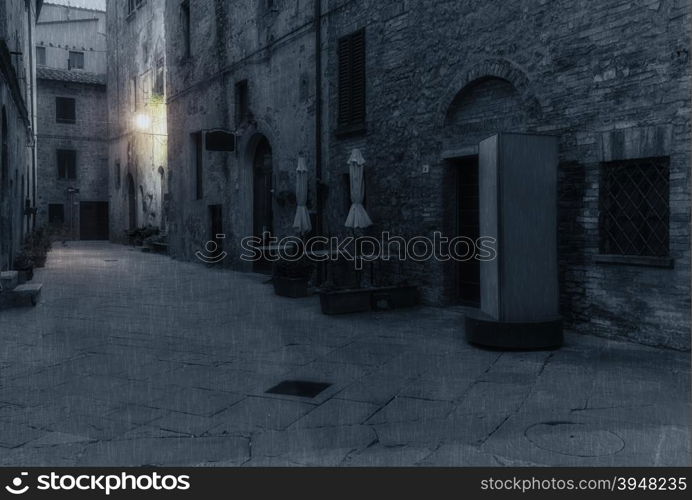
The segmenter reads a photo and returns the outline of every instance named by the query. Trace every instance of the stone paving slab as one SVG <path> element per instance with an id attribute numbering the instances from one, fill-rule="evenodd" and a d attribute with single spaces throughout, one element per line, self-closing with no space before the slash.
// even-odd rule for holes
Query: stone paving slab
<path id="1" fill-rule="evenodd" d="M 463 341 L 463 315 L 455 309 L 427 308 L 337 316 L 321 315 L 317 297 L 290 299 L 276 297 L 263 276 L 209 268 L 106 243 L 71 242 L 50 252 L 46 268 L 37 270 L 36 279 L 44 284 L 41 301 L 35 308 L 2 310 L 0 321 L 0 466 L 132 465 L 287 466 L 666 465 L 689 465 L 690 354 L 567 333 L 565 347 L 551 352 L 502 352 L 478 349 Z M 265 392 L 284 379 L 330 383 L 313 398 Z"/>

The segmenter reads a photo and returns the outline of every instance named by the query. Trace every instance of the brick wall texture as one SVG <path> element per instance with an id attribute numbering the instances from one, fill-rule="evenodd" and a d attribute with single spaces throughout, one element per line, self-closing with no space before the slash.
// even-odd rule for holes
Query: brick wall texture
<path id="1" fill-rule="evenodd" d="M 499 132 L 544 133 L 559 136 L 559 244 L 561 311 L 570 330 L 681 349 L 689 349 L 690 219 L 689 176 L 690 144 L 690 3 L 682 0 L 551 0 L 529 0 L 518 2 L 454 0 L 336 0 L 322 2 L 323 121 L 323 180 L 328 187 L 324 215 L 326 233 L 342 234 L 348 204 L 343 179 L 351 149 L 358 146 L 366 159 L 367 208 L 375 224 L 369 232 L 427 236 L 452 227 L 454 162 L 445 159 L 449 151 L 470 150 L 482 139 Z M 272 149 L 275 227 L 277 234 L 290 234 L 294 204 L 281 193 L 292 190 L 297 156 L 305 155 L 311 176 L 310 207 L 315 209 L 315 39 L 312 2 L 256 2 L 191 0 L 191 58 L 183 57 L 184 33 L 178 4 L 170 1 L 166 7 L 169 156 L 171 173 L 171 253 L 177 258 L 190 258 L 209 236 L 208 204 L 222 204 L 229 266 L 244 268 L 237 258 L 239 238 L 252 233 L 252 163 L 259 138 L 267 137 Z M 666 155 L 670 160 L 669 268 L 600 263 L 594 258 L 599 252 L 599 182 L 602 161 Z M 365 132 L 347 137 L 336 136 L 337 70 L 337 39 L 362 27 L 366 30 L 367 118 Z M 195 200 L 191 133 L 208 128 L 235 128 L 234 83 L 247 78 L 252 119 L 240 125 L 236 153 L 204 153 L 205 197 Z M 392 280 L 403 278 L 421 285 L 425 303 L 442 306 L 455 303 L 452 267 L 435 261 L 384 266 L 380 270 Z"/>

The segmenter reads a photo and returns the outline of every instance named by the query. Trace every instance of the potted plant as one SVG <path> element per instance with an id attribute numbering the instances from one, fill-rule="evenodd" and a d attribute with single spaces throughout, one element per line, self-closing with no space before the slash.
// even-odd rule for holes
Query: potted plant
<path id="1" fill-rule="evenodd" d="M 34 264 L 25 248 L 23 248 L 18 255 L 14 258 L 14 269 L 18 272 L 19 282 L 20 284 L 24 283 L 33 279 Z"/>
<path id="2" fill-rule="evenodd" d="M 320 304 L 322 313 L 327 315 L 361 312 L 366 312 L 371 310 L 371 289 L 367 288 L 359 288 L 341 287 L 330 285 L 323 287 L 320 293 Z"/>
<path id="3" fill-rule="evenodd" d="M 353 269 L 351 261 L 331 261 L 327 267 L 327 279 L 320 288 L 320 302 L 322 313 L 330 315 L 371 311 L 371 287 L 364 281 L 360 272 Z"/>
<path id="4" fill-rule="evenodd" d="M 313 264 L 307 257 L 303 256 L 298 260 L 293 261 L 284 259 L 279 260 L 274 266 L 273 273 L 273 284 L 276 295 L 293 298 L 306 297 L 308 294 L 308 284 L 313 272 Z"/>
<path id="5" fill-rule="evenodd" d="M 403 281 L 397 284 L 386 286 L 380 286 L 373 289 L 371 297 L 372 303 L 373 310 L 387 310 L 391 309 L 413 307 L 418 305 L 419 299 L 418 287 Z"/>
<path id="6" fill-rule="evenodd" d="M 51 240 L 46 230 L 42 227 L 35 230 L 27 236 L 25 241 L 24 250 L 28 257 L 32 262 L 35 267 L 44 267 L 48 253 L 51 247 Z"/>
<path id="7" fill-rule="evenodd" d="M 143 246 L 146 239 L 152 236 L 158 235 L 159 229 L 155 227 L 151 226 L 145 226 L 143 227 L 139 227 L 132 230 L 128 230 L 126 233 L 128 238 L 131 245 L 136 246 Z"/>

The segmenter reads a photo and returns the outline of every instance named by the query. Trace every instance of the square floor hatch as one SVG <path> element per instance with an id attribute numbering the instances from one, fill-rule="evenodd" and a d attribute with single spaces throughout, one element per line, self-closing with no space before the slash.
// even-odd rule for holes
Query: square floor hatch
<path id="1" fill-rule="evenodd" d="M 296 380 L 284 380 L 266 391 L 266 393 L 287 395 L 303 397 L 309 398 L 313 398 L 330 386 L 330 383 L 316 382 Z"/>

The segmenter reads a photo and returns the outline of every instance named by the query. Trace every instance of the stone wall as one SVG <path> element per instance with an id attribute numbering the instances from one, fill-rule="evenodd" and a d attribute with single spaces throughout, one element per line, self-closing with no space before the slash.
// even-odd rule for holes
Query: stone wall
<path id="1" fill-rule="evenodd" d="M 331 179 L 345 172 L 345 162 L 352 147 L 360 147 L 369 163 L 368 204 L 378 232 L 382 228 L 401 234 L 424 234 L 444 227 L 449 214 L 450 163 L 442 159 L 444 151 L 467 150 L 481 138 L 500 131 L 549 133 L 560 137 L 560 277 L 562 312 L 570 327 L 582 332 L 678 348 L 689 348 L 689 144 L 690 137 L 689 2 L 673 0 L 607 1 L 600 2 L 572 1 L 483 2 L 461 1 L 330 1 L 327 81 L 335 82 L 337 38 L 365 26 L 367 53 L 367 134 L 329 142 Z M 637 138 L 652 127 L 659 136 L 670 136 L 640 154 L 670 156 L 670 256 L 674 261 L 672 269 L 595 262 L 598 251 L 598 197 L 600 162 L 606 160 L 603 145 L 618 131 Z M 436 304 L 453 301 L 444 285 L 451 269 L 436 263 L 407 265 L 403 275 L 424 285 L 426 302 Z M 345 217 L 340 200 L 328 205 L 335 225 Z M 330 110 L 335 108 L 336 89 L 331 86 Z M 330 115 L 331 128 L 335 128 L 335 115 Z"/>
<path id="2" fill-rule="evenodd" d="M 107 114 L 105 85 L 79 83 L 40 79 L 38 83 L 39 131 L 37 143 L 38 157 L 38 175 L 41 181 L 38 197 L 38 208 L 37 219 L 39 224 L 48 224 L 48 204 L 64 204 L 65 223 L 71 231 L 65 231 L 64 238 L 79 239 L 79 230 L 80 226 L 78 205 L 79 201 L 108 201 Z M 57 149 L 75 150 L 77 167 L 76 179 L 59 179 L 57 168 Z M 55 97 L 70 97 L 75 99 L 76 123 L 72 124 L 57 123 L 55 115 L 56 108 Z M 71 197 L 68 193 L 69 188 L 79 189 L 79 193 Z M 70 214 L 73 214 L 71 228 L 69 223 Z M 74 203 L 74 210 L 70 212 L 70 203 Z"/>
<path id="3" fill-rule="evenodd" d="M 275 1 L 271 7 L 266 2 L 192 1 L 190 5 L 191 19 L 191 57 L 185 57 L 183 31 L 179 4 L 169 3 L 166 13 L 168 40 L 168 76 L 169 164 L 172 172 L 171 253 L 178 258 L 191 258 L 211 236 L 209 205 L 222 203 L 224 246 L 229 255 L 224 263 L 230 266 L 247 269 L 248 265 L 240 260 L 240 239 L 253 234 L 252 204 L 253 164 L 258 146 L 265 137 L 272 150 L 274 233 L 279 237 L 293 233 L 295 171 L 300 154 L 307 158 L 308 168 L 314 173 L 314 45 L 311 29 L 312 3 L 308 2 Z M 207 129 L 223 129 L 237 132 L 236 151 L 232 153 L 204 151 L 204 198 L 195 199 L 194 149 L 191 134 Z M 236 82 L 248 81 L 249 117 L 236 124 L 235 94 Z"/>
<path id="4" fill-rule="evenodd" d="M 525 1 L 521 2 L 454 0 L 323 0 L 324 130 L 325 233 L 343 235 L 348 202 L 346 159 L 354 146 L 361 149 L 366 159 L 367 207 L 375 223 L 369 232 L 430 236 L 433 231 L 450 232 L 453 205 L 454 157 L 472 152 L 480 139 L 502 131 L 552 134 L 559 137 L 559 251 L 562 312 L 571 330 L 677 348 L 689 349 L 689 150 L 690 136 L 689 3 L 682 0 Z M 167 3 L 169 144 L 173 207 L 171 237 L 174 256 L 189 259 L 209 236 L 208 204 L 222 202 L 229 247 L 235 247 L 239 238 L 252 233 L 252 159 L 259 136 L 268 137 L 273 152 L 275 192 L 292 189 L 296 157 L 304 153 L 310 168 L 312 209 L 314 205 L 314 98 L 315 94 L 313 2 L 248 2 L 191 0 L 192 58 L 184 57 L 180 5 Z M 665 138 L 648 141 L 636 154 L 670 156 L 670 252 L 673 268 L 598 263 L 598 207 L 600 162 L 629 156 L 637 137 Z M 336 137 L 337 39 L 360 28 L 366 28 L 367 120 L 365 134 Z M 247 78 L 253 119 L 240 125 L 237 153 L 204 153 L 205 198 L 195 200 L 191 133 L 207 128 L 234 128 L 234 84 Z M 455 304 L 453 268 L 434 261 L 383 266 L 381 274 L 390 280 L 406 279 L 421 285 L 425 303 L 437 305 Z M 288 234 L 294 205 L 275 202 L 276 233 Z M 231 249 L 231 265 L 238 265 L 236 247 Z"/>
<path id="5" fill-rule="evenodd" d="M 125 241 L 127 231 L 135 227 L 153 226 L 166 230 L 165 199 L 168 188 L 167 136 L 165 94 L 157 94 L 154 90 L 157 67 L 161 67 L 165 74 L 165 52 L 164 10 L 168 2 L 161 0 L 148 0 L 132 13 L 128 13 L 128 3 L 116 0 L 108 0 L 107 5 L 107 18 L 108 70 L 107 81 L 108 95 L 109 147 L 110 233 L 112 241 Z M 145 117 L 138 127 L 137 116 Z M 130 211 L 134 211 L 131 224 Z"/>
<path id="6" fill-rule="evenodd" d="M 27 198 L 30 206 L 34 206 L 36 179 L 34 167 L 35 149 L 35 65 L 32 57 L 24 56 L 32 53 L 32 41 L 36 19 L 36 2 L 26 2 L 22 0 L 11 0 L 0 3 L 0 113 L 2 120 L 0 124 L 0 158 L 0 265 L 0 270 L 11 269 L 14 257 L 20 249 L 25 236 L 33 227 L 35 219 L 24 211 Z"/>

